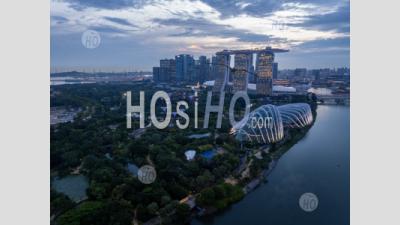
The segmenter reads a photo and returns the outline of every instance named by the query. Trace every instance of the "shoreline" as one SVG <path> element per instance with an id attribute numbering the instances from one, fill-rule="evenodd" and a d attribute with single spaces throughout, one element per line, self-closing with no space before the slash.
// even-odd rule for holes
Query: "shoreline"
<path id="1" fill-rule="evenodd" d="M 268 153 L 267 153 L 270 160 L 272 160 L 268 162 L 268 168 L 263 169 L 259 174 L 248 182 L 242 187 L 244 196 L 240 200 L 229 205 L 226 208 L 219 210 L 213 208 L 207 209 L 199 215 L 198 212 L 193 213 L 189 220 L 189 224 L 196 218 L 199 220 L 210 218 L 214 216 L 218 213 L 222 213 L 228 210 L 231 206 L 240 201 L 267 181 L 268 176 L 272 173 L 278 163 L 279 159 L 297 143 L 305 137 L 309 130 L 314 124 L 316 117 L 316 105 L 315 108 L 313 106 L 312 110 L 314 118 L 313 122 L 308 126 L 304 128 L 291 131 L 287 132 L 290 136 L 277 146 L 272 147 Z"/>
<path id="2" fill-rule="evenodd" d="M 224 212 L 224 211 L 228 210 L 231 206 L 240 201 L 263 184 L 275 168 L 278 163 L 279 159 L 296 144 L 305 137 L 309 130 L 314 124 L 316 120 L 316 110 L 317 104 L 312 107 L 313 118 L 314 117 L 312 124 L 306 127 L 288 132 L 289 137 L 286 137 L 284 141 L 277 146 L 275 146 L 268 152 L 268 156 L 271 160 L 268 164 L 268 168 L 263 169 L 258 176 L 252 179 L 243 186 L 243 191 L 244 195 L 240 200 L 229 205 L 225 208 L 220 210 L 214 209 L 207 209 L 199 215 L 198 212 L 193 213 L 191 217 L 188 222 L 189 225 L 195 217 L 201 221 L 201 220 L 206 218 L 215 216 L 215 214 Z"/>

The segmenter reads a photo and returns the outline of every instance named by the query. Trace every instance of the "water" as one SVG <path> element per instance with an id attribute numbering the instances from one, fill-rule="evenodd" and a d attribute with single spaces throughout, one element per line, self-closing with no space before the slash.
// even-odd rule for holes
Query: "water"
<path id="1" fill-rule="evenodd" d="M 215 156 L 215 152 L 212 148 L 211 150 L 206 151 L 202 153 L 200 153 L 201 156 L 209 160 L 213 158 Z"/>
<path id="2" fill-rule="evenodd" d="M 52 187 L 57 191 L 66 195 L 72 200 L 76 202 L 82 201 L 83 200 L 87 198 L 86 191 L 89 185 L 86 177 L 82 175 L 71 175 L 60 179 L 55 179 L 52 183 Z"/>
<path id="3" fill-rule="evenodd" d="M 349 129 L 350 111 L 348 106 L 332 106 L 320 105 L 317 111 L 318 115 L 315 123 L 306 136 L 281 157 L 272 173 L 268 177 L 268 183 L 262 185 L 246 196 L 239 202 L 221 213 L 201 220 L 194 220 L 191 225 L 227 225 L 295 225 L 348 225 L 350 214 L 349 202 L 350 192 L 349 160 L 350 138 Z M 314 193 L 318 197 L 319 203 L 318 208 L 312 212 L 305 212 L 299 206 L 299 198 L 306 192 Z"/>
<path id="4" fill-rule="evenodd" d="M 81 78 L 77 78 L 71 77 L 65 76 L 67 77 L 50 77 L 50 85 L 53 86 L 59 85 L 72 84 L 86 84 L 95 83 L 95 81 L 91 81 L 85 80 Z"/>
<path id="5" fill-rule="evenodd" d="M 132 163 L 128 163 L 127 165 L 127 169 L 132 175 L 136 177 L 138 173 L 139 169 L 136 165 Z"/>

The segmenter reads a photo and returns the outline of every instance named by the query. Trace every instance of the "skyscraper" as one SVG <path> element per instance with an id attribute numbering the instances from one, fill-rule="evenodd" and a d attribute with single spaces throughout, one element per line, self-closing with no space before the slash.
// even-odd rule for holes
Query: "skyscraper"
<path id="1" fill-rule="evenodd" d="M 256 83 L 256 77 L 255 70 L 253 65 L 251 65 L 248 78 L 248 82 L 251 83 Z"/>
<path id="2" fill-rule="evenodd" d="M 163 59 L 161 60 L 160 61 L 160 76 L 164 82 L 168 82 L 175 81 L 176 71 L 176 63 L 174 59 Z"/>
<path id="3" fill-rule="evenodd" d="M 192 81 L 194 80 L 195 72 L 195 63 L 194 58 L 190 55 L 184 54 L 180 54 L 182 55 L 175 56 L 176 66 L 176 81 Z"/>
<path id="4" fill-rule="evenodd" d="M 216 54 L 215 73 L 215 83 L 213 89 L 214 92 L 218 92 L 225 91 L 225 87 L 227 83 L 229 78 L 229 74 L 230 56 L 229 54 L 225 54 L 225 51 L 221 51 L 223 52 L 219 52 Z"/>
<path id="5" fill-rule="evenodd" d="M 157 83 L 161 82 L 160 81 L 160 67 L 153 67 L 153 81 Z"/>
<path id="6" fill-rule="evenodd" d="M 256 68 L 257 76 L 256 93 L 262 95 L 271 95 L 272 93 L 272 82 L 273 76 L 272 78 L 273 71 L 274 53 L 271 51 L 262 51 L 257 54 Z"/>
<path id="7" fill-rule="evenodd" d="M 278 77 L 278 63 L 275 63 L 274 61 L 273 66 L 273 77 L 272 75 L 273 79 L 277 79 Z"/>
<path id="8" fill-rule="evenodd" d="M 209 68 L 209 63 L 206 56 L 200 56 L 198 62 L 199 60 L 198 69 L 197 81 L 202 82 L 203 82 L 208 78 Z"/>
<path id="9" fill-rule="evenodd" d="M 224 90 L 225 90 L 225 86 L 230 78 L 229 76 L 230 68 L 230 55 L 233 54 L 235 55 L 236 68 L 234 76 L 235 76 L 234 87 L 236 87 L 236 91 L 239 90 L 243 90 L 247 89 L 248 78 L 248 74 L 252 69 L 252 60 L 253 54 L 257 54 L 256 67 L 257 78 L 256 87 L 256 93 L 263 95 L 271 95 L 272 93 L 273 66 L 274 60 L 274 53 L 288 52 L 289 50 L 267 47 L 264 49 L 255 49 L 233 50 L 225 50 L 216 53 L 216 71 L 215 82 L 213 90 L 218 92 Z M 239 72 L 245 68 L 247 74 L 245 75 Z"/>
<path id="10" fill-rule="evenodd" d="M 169 72 L 167 68 L 163 67 L 153 67 L 153 81 L 157 83 L 166 83 L 170 81 L 169 78 Z"/>
<path id="11" fill-rule="evenodd" d="M 216 56 L 212 56 L 211 61 L 210 73 L 209 76 L 208 80 L 215 80 L 216 76 L 216 69 L 217 71 L 216 67 L 217 61 Z"/>
<path id="12" fill-rule="evenodd" d="M 253 54 L 236 54 L 234 60 L 234 67 L 235 69 L 233 74 L 233 90 L 234 92 L 241 91 L 247 91 L 247 87 L 249 76 L 249 74 L 251 70 L 253 59 Z"/>
<path id="13" fill-rule="evenodd" d="M 212 76 L 211 74 L 212 70 L 211 59 L 209 58 L 208 57 L 206 61 L 207 69 L 205 80 L 212 80 L 211 76 Z"/>

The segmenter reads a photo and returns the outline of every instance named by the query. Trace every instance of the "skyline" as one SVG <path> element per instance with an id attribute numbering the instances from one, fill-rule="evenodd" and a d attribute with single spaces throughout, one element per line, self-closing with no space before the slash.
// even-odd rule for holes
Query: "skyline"
<path id="1" fill-rule="evenodd" d="M 72 0 L 62 1 L 52 0 L 51 5 L 51 68 L 131 68 L 137 70 L 149 71 L 163 58 L 170 58 L 180 54 L 190 54 L 197 58 L 201 55 L 209 57 L 224 49 L 263 48 L 267 46 L 290 49 L 289 54 L 276 55 L 276 60 L 280 65 L 280 69 L 292 69 L 300 67 L 306 67 L 310 69 L 321 68 L 349 67 L 349 46 L 350 42 L 349 25 L 349 1 L 345 0 L 326 1 L 310 0 L 299 2 L 272 0 L 268 1 L 234 1 L 230 2 L 216 1 L 199 1 L 179 0 L 163 1 L 155 0 L 99 2 L 90 0 L 80 1 Z M 81 34 L 88 29 L 95 30 L 101 35 L 101 43 L 99 47 L 94 49 L 86 49 L 81 42 Z"/>

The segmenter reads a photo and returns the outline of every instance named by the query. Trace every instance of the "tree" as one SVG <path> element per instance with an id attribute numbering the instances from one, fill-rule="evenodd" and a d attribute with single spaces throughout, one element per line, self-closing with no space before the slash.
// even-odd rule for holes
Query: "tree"
<path id="1" fill-rule="evenodd" d="M 97 225 L 108 224 L 106 211 L 104 211 L 105 207 L 104 203 L 96 201 L 83 202 L 80 206 L 68 211 L 57 219 L 57 224 L 62 225 Z"/>
<path id="2" fill-rule="evenodd" d="M 89 197 L 93 199 L 97 199 L 97 200 L 106 198 L 108 194 L 108 190 L 107 189 L 109 185 L 105 183 L 100 183 L 93 181 L 92 181 L 87 191 Z"/>
<path id="3" fill-rule="evenodd" d="M 213 188 L 215 194 L 215 198 L 217 199 L 221 199 L 226 197 L 227 193 L 224 187 L 225 186 L 219 185 L 218 185 L 214 187 Z"/>
<path id="4" fill-rule="evenodd" d="M 170 196 L 166 195 L 164 195 L 163 197 L 162 195 L 161 201 L 161 205 L 163 205 L 163 206 L 169 203 L 171 200 Z"/>
<path id="5" fill-rule="evenodd" d="M 200 192 L 200 195 L 198 199 L 198 203 L 201 205 L 211 205 L 215 200 L 215 194 L 213 189 L 211 188 L 206 188 Z"/>
<path id="6" fill-rule="evenodd" d="M 157 203 L 155 202 L 151 202 L 153 203 L 150 203 L 147 207 L 148 212 L 151 214 L 156 215 L 159 208 Z"/>
<path id="7" fill-rule="evenodd" d="M 190 213 L 190 206 L 187 204 L 184 203 L 182 204 L 177 205 L 176 210 L 177 215 L 180 220 L 185 220 L 189 217 Z"/>
<path id="8" fill-rule="evenodd" d="M 65 195 L 61 193 L 59 193 L 51 189 L 51 210 L 51 214 L 56 214 L 62 211 L 70 208 L 74 206 L 74 203 Z"/>
<path id="9" fill-rule="evenodd" d="M 201 175 L 196 178 L 196 182 L 199 187 L 202 188 L 206 187 L 210 185 L 214 182 L 215 178 L 210 172 L 209 170 L 205 170 L 205 172 Z"/>

